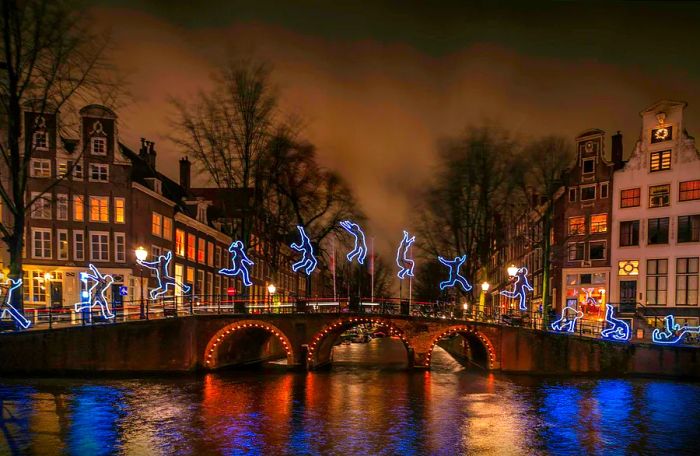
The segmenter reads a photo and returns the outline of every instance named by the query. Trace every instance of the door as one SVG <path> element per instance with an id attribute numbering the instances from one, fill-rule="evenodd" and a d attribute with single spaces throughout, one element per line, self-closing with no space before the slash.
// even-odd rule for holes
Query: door
<path id="1" fill-rule="evenodd" d="M 620 282 L 620 313 L 632 313 L 636 310 L 637 288 L 637 280 L 624 280 Z"/>
<path id="2" fill-rule="evenodd" d="M 63 291 L 62 282 L 58 281 L 50 281 L 50 291 L 51 307 L 54 309 L 62 307 L 63 303 Z"/>

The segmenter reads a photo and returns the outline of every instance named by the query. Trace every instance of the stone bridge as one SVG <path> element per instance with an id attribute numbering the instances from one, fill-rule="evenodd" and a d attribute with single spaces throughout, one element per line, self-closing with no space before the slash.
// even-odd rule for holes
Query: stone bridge
<path id="1" fill-rule="evenodd" d="M 688 347 L 671 347 L 637 343 L 627 344 L 479 322 L 394 315 L 348 314 L 301 314 L 211 315 L 205 314 L 163 319 L 1 334 L 0 373 L 133 372 L 182 372 L 212 370 L 286 357 L 289 366 L 304 369 L 316 369 L 332 362 L 332 348 L 342 332 L 360 323 L 374 323 L 401 340 L 406 348 L 407 363 L 411 368 L 430 369 L 432 350 L 438 343 L 457 358 L 495 371 L 552 374 L 576 374 L 681 376 L 700 377 L 700 350 Z"/>

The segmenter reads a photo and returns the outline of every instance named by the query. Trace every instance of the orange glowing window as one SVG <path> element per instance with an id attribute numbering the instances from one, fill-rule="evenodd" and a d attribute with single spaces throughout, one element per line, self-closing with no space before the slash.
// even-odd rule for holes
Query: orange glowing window
<path id="1" fill-rule="evenodd" d="M 603 233 L 607 232 L 607 214 L 597 214 L 591 216 L 590 227 L 590 233 Z"/>

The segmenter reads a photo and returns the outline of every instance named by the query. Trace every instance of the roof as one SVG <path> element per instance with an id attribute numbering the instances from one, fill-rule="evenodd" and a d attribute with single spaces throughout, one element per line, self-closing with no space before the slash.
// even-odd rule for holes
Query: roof
<path id="1" fill-rule="evenodd" d="M 687 107 L 687 102 L 683 101 L 667 100 L 659 100 L 653 104 L 649 107 L 640 112 L 640 116 L 644 116 L 646 114 L 651 112 L 655 113 L 660 111 L 664 111 L 671 107 L 680 106 L 683 108 Z"/>

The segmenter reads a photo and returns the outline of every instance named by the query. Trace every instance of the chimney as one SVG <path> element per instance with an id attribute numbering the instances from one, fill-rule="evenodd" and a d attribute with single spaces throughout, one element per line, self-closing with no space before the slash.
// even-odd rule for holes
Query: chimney
<path id="1" fill-rule="evenodd" d="M 622 168 L 624 164 L 623 159 L 623 150 L 622 135 L 619 130 L 618 132 L 612 136 L 611 151 L 611 158 L 614 165 L 615 170 Z"/>
<path id="2" fill-rule="evenodd" d="M 191 166 L 191 162 L 189 161 L 187 155 L 179 160 L 180 168 L 180 184 L 187 192 L 190 188 L 190 180 Z"/>
<path id="3" fill-rule="evenodd" d="M 146 140 L 145 138 L 141 138 L 141 147 L 139 151 L 139 158 L 147 164 L 151 169 L 155 171 L 156 159 L 156 153 L 154 149 L 154 142 Z"/>

